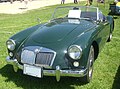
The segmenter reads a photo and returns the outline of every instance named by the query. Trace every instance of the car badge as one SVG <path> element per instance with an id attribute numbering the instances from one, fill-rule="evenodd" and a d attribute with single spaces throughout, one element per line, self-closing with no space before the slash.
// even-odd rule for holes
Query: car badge
<path id="1" fill-rule="evenodd" d="M 35 53 L 39 53 L 40 51 L 40 49 L 35 49 Z"/>

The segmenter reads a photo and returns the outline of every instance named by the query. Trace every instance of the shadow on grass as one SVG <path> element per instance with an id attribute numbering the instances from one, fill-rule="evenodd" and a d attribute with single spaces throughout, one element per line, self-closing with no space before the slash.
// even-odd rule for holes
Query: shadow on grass
<path id="1" fill-rule="evenodd" d="M 22 87 L 24 89 L 74 89 L 74 85 L 79 86 L 85 85 L 84 84 L 80 82 L 77 78 L 63 77 L 61 78 L 60 82 L 57 82 L 55 77 L 44 77 L 40 79 L 41 78 L 30 77 L 32 76 L 23 75 L 22 71 L 20 69 L 16 74 L 13 70 L 13 69 L 12 65 L 8 65 L 4 66 L 4 67 L 0 69 L 0 72 L 3 77 L 7 77 L 8 78 L 4 81 L 9 83 L 11 81 L 15 83 L 18 87 Z"/>
<path id="2" fill-rule="evenodd" d="M 116 74 L 115 77 L 113 84 L 112 89 L 120 89 L 120 66 L 119 66 Z"/>

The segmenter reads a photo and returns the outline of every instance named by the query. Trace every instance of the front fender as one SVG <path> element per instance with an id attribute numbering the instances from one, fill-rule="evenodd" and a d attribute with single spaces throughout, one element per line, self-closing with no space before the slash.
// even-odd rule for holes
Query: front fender
<path id="1" fill-rule="evenodd" d="M 82 56 L 80 60 L 81 60 L 81 66 L 87 67 L 88 58 L 90 47 L 94 39 L 94 32 L 93 34 L 94 29 L 92 30 L 90 30 L 81 34 L 81 36 L 76 39 L 73 43 L 73 44 L 78 45 L 82 48 Z"/>
<path id="2" fill-rule="evenodd" d="M 114 20 L 112 16 L 107 16 L 107 19 L 110 24 L 110 32 L 112 33 L 114 29 Z"/>
<path id="3" fill-rule="evenodd" d="M 37 25 L 26 29 L 20 32 L 19 32 L 11 37 L 8 39 L 10 39 L 14 40 L 16 44 L 16 48 L 19 48 L 19 47 L 27 38 L 41 26 L 43 25 L 41 24 L 39 25 Z M 16 50 L 18 49 L 14 49 Z"/>

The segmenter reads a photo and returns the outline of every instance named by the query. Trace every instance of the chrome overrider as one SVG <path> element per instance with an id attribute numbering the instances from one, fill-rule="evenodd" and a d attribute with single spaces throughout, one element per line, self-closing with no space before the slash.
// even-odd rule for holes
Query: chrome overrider
<path id="1" fill-rule="evenodd" d="M 86 75 L 87 73 L 87 69 L 75 70 L 62 70 L 61 71 L 60 66 L 56 66 L 56 70 L 43 70 L 43 75 L 46 76 L 56 76 L 56 80 L 59 81 L 61 76 L 65 76 L 74 77 L 82 77 Z M 14 71 L 17 72 L 18 69 L 22 69 L 23 71 L 23 65 L 19 64 L 17 60 L 18 59 L 10 59 L 9 55 L 6 59 L 6 62 L 7 60 L 8 64 L 12 64 L 13 66 Z"/>

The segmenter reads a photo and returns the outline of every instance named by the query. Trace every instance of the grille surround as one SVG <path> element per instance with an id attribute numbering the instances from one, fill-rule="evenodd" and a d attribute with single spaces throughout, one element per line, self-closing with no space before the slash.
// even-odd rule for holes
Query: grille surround
<path id="1" fill-rule="evenodd" d="M 54 60 L 56 56 L 56 52 L 50 49 L 44 47 L 34 46 L 30 46 L 26 47 L 22 49 L 21 58 L 21 62 L 25 64 L 29 64 L 43 67 L 47 68 L 50 67 L 48 68 L 52 67 Z M 31 54 L 33 55 L 30 55 Z"/>

